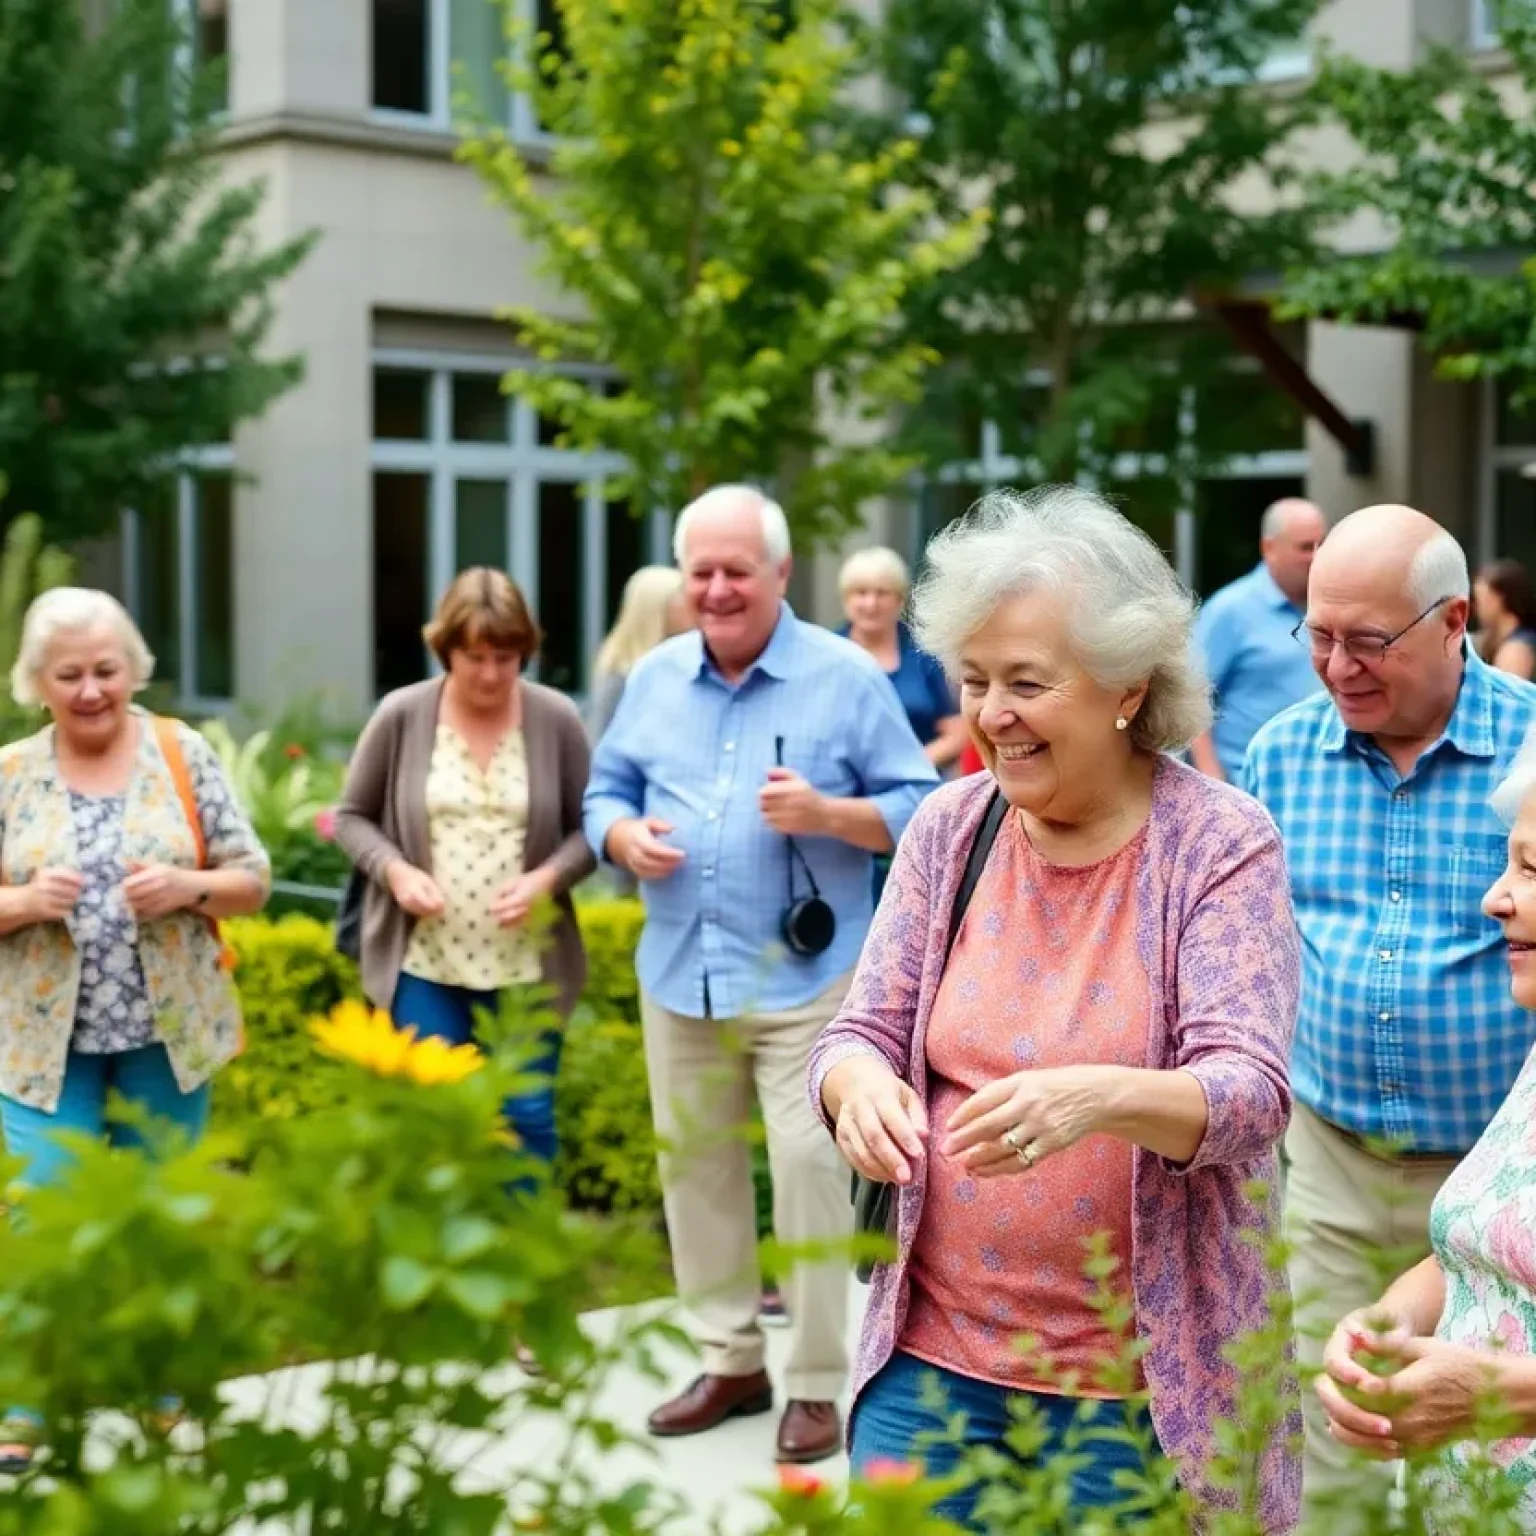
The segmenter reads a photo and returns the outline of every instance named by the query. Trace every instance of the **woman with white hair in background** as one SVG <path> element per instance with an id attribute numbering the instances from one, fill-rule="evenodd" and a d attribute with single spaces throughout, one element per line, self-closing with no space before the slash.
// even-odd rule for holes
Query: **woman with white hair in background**
<path id="1" fill-rule="evenodd" d="M 1262 808 L 1171 757 L 1209 723 L 1208 692 L 1190 657 L 1192 602 L 1153 543 L 1098 496 L 1072 487 L 992 494 L 934 541 L 914 607 L 917 639 L 960 677 L 963 716 L 989 771 L 940 788 L 923 803 L 905 835 L 846 1001 L 811 1058 L 811 1096 L 850 1162 L 867 1179 L 895 1186 L 895 1260 L 876 1269 L 863 1333 L 850 1437 L 856 1472 L 886 1459 L 919 1460 L 941 1478 L 957 1468 L 950 1415 L 964 1415 L 964 1442 L 1007 1455 L 1012 1405 L 1032 1403 L 1045 1430 L 1042 1459 L 1068 1445 L 1086 1415 L 1095 1428 L 1142 1430 L 1174 1461 L 1182 1484 L 1204 1508 L 1232 1507 L 1235 1495 L 1211 1473 L 1218 1425 L 1236 1416 L 1239 1376 L 1225 1343 L 1266 1325 L 1284 1279 L 1267 1268 L 1263 1244 L 1278 1229 L 1277 1146 L 1291 1110 L 1286 1062 L 1297 1002 L 1299 953 L 1280 840 Z M 1256 1490 L 1265 1531 L 1291 1530 L 1299 1502 L 1298 1413 L 1291 1411 L 1244 1477 Z M 1079 1510 L 1115 1506 L 1114 1472 L 1140 1460 L 1124 1440 L 1092 1434 L 1078 1445 L 1071 1497 Z M 1096 1235 L 1114 1261 L 1139 1353 L 1095 1302 L 1086 1246 Z M 952 1518 L 985 1527 L 986 1503 L 965 1487 L 941 1506 Z"/>
<path id="2" fill-rule="evenodd" d="M 0 1118 L 6 1153 L 21 1161 L 22 1188 L 58 1181 L 70 1162 L 59 1132 L 106 1136 L 115 1146 L 142 1146 L 139 1128 L 108 1122 L 108 1098 L 114 1093 L 190 1141 L 198 1138 L 207 1120 L 211 1078 L 239 1051 L 241 1012 L 216 920 L 261 909 L 269 891 L 270 865 L 211 748 L 197 732 L 180 722 L 153 717 L 131 702 L 152 676 L 153 658 L 132 619 L 108 593 L 63 587 L 42 594 L 26 613 L 11 687 L 18 704 L 45 706 L 52 723 L 0 751 Z M 36 1424 L 9 1420 L 0 1428 L 0 1471 L 26 1465 Z"/>
<path id="3" fill-rule="evenodd" d="M 940 663 L 917 645 L 907 624 L 900 617 L 911 589 L 907 565 L 896 552 L 883 546 L 856 551 L 846 559 L 840 571 L 839 585 L 847 621 L 841 632 L 870 654 L 890 678 L 914 731 L 934 766 L 944 770 L 958 759 L 966 743 L 966 729 L 951 685 Z"/>
<path id="4" fill-rule="evenodd" d="M 1536 1061 L 1533 1055 L 1478 1142 L 1443 1185 L 1430 1211 L 1431 1255 L 1392 1283 L 1376 1305 L 1343 1318 L 1330 1338 L 1317 1388 L 1335 1439 L 1373 1458 L 1389 1459 L 1448 1448 L 1448 1457 L 1431 1472 L 1438 1493 L 1430 1525 L 1464 1529 L 1460 1495 L 1479 1462 L 1503 1468 L 1518 1499 L 1514 1519 L 1521 1530 L 1536 1530 Z M 1522 1008 L 1536 1013 L 1536 738 L 1532 733 L 1492 802 L 1510 830 L 1507 868 L 1483 899 L 1483 912 L 1501 925 L 1508 948 L 1511 996 Z M 1482 1452 L 1477 1441 L 1495 1428 L 1502 1437 Z"/>
<path id="5" fill-rule="evenodd" d="M 593 667 L 588 700 L 588 732 L 594 744 L 603 735 L 618 706 L 631 670 L 642 658 L 665 640 L 692 628 L 681 572 L 674 567 L 650 565 L 637 568 L 626 581 L 617 618 L 597 653 Z"/>

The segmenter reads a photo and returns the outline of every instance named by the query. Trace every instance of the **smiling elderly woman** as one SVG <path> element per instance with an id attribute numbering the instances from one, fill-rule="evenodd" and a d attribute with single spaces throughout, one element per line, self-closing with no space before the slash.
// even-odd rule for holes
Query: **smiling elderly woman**
<path id="1" fill-rule="evenodd" d="M 1291 1109 L 1286 1063 L 1298 992 L 1298 944 L 1278 834 L 1258 804 L 1168 757 L 1208 724 L 1207 690 L 1190 662 L 1191 602 L 1153 543 L 1097 496 L 1067 487 L 993 494 L 935 540 L 914 609 L 918 639 L 960 677 L 963 716 L 990 772 L 943 787 L 925 802 L 905 836 L 846 1002 L 812 1057 L 811 1094 L 852 1165 L 868 1178 L 898 1185 L 895 1261 L 876 1270 L 862 1344 L 850 1445 L 856 1469 L 917 1454 L 937 1476 L 954 1470 L 956 1451 L 920 1438 L 948 1426 L 920 1387 L 935 1377 L 968 1442 L 1004 1450 L 1011 1403 L 1031 1401 L 1043 1415 L 1047 1455 L 1061 1447 L 1084 1398 L 1096 1423 L 1149 1422 L 1184 1485 L 1205 1508 L 1231 1507 L 1210 1476 L 1216 1425 L 1234 1418 L 1238 1377 L 1222 1346 L 1265 1323 L 1281 1279 L 1267 1269 L 1259 1240 L 1276 1228 L 1276 1148 Z M 1252 1469 L 1266 1532 L 1292 1528 L 1300 1495 L 1294 1414 Z M 1084 1268 L 1094 1235 L 1104 1234 L 1130 1296 L 1140 1359 L 1126 1376 L 1126 1343 L 1095 1308 Z M 1094 1436 L 1084 1443 L 1072 1493 L 1079 1509 L 1114 1507 L 1113 1473 L 1133 1460 L 1128 1445 Z M 963 867 L 980 837 L 985 860 L 968 911 L 950 934 Z M 953 1519 L 976 1521 L 974 1489 L 946 1501 Z M 1256 1204 L 1251 1180 L 1268 1181 L 1272 1194 Z"/>

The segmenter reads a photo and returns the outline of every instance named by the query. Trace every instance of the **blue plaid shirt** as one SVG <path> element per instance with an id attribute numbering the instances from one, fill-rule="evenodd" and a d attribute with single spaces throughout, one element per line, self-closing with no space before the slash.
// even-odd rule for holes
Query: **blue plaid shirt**
<path id="1" fill-rule="evenodd" d="M 894 843 L 937 778 L 889 682 L 873 659 L 850 641 L 797 619 L 786 603 L 769 645 L 737 687 L 729 686 L 711 663 L 697 631 L 669 640 L 642 660 L 626 683 L 618 711 L 596 750 L 584 806 L 584 827 L 589 844 L 602 854 L 612 824 L 625 817 L 657 816 L 676 828 L 665 840 L 687 856 L 671 877 L 640 883 L 647 916 L 636 960 L 640 984 L 660 1005 L 685 1016 L 726 1018 L 799 1006 L 820 994 L 856 963 L 872 914 L 872 855 L 837 839 L 797 838 L 820 892 L 837 917 L 835 942 L 822 955 L 806 959 L 785 950 L 779 933 L 791 863 L 788 841 L 763 821 L 757 799 L 783 738 L 783 762 L 828 796 L 871 799 L 879 808 Z M 805 872 L 796 864 L 796 895 L 810 894 Z"/>
<path id="2" fill-rule="evenodd" d="M 1533 1020 L 1514 1003 L 1500 929 L 1479 910 L 1483 895 L 1506 866 L 1506 835 L 1487 803 L 1536 717 L 1536 687 L 1490 668 L 1469 653 L 1459 699 L 1444 734 L 1403 779 L 1375 741 L 1347 730 L 1327 694 L 1292 707 L 1259 731 L 1245 760 L 1246 787 L 1271 811 L 1282 833 L 1303 947 L 1302 994 L 1291 1069 L 1295 1097 L 1336 1127 L 1422 1152 L 1458 1154 L 1471 1148 L 1507 1094 L 1533 1041 Z"/>

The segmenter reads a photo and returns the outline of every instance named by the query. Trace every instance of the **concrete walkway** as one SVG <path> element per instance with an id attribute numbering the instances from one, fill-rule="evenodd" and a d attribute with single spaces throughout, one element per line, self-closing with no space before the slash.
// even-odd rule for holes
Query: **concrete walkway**
<path id="1" fill-rule="evenodd" d="M 677 1524 L 679 1536 L 718 1532 L 726 1536 L 741 1536 L 761 1526 L 764 1510 L 756 1492 L 777 1486 L 774 1444 L 779 1412 L 729 1423 L 703 1436 L 657 1442 L 645 1435 L 644 1423 L 651 1410 L 698 1375 L 698 1363 L 688 1352 L 658 1344 L 656 1362 L 665 1380 L 653 1381 L 631 1366 L 614 1371 L 597 1392 L 591 1411 L 637 1442 L 603 1450 L 584 1446 L 574 1462 L 602 1494 L 617 1494 L 636 1482 L 647 1482 L 678 1498 L 689 1514 Z M 499 1438 L 467 1437 L 448 1454 L 451 1461 L 470 1467 L 469 1481 L 503 1488 L 521 1473 L 551 1471 L 567 1453 L 571 1437 L 559 1419 L 530 1410 L 519 1414 L 509 1433 Z M 256 1416 L 272 1404 L 286 1422 L 302 1425 L 319 1421 L 321 1396 L 330 1368 L 317 1365 L 230 1385 L 232 1404 Z M 589 1314 L 582 1323 L 596 1342 L 609 1344 L 640 1318 L 676 1318 L 676 1303 L 663 1302 L 644 1307 Z M 789 1340 L 787 1328 L 767 1328 L 768 1364 L 782 1405 L 782 1376 Z M 850 1352 L 862 1317 L 865 1289 L 850 1282 Z M 841 1457 L 809 1469 L 832 1483 L 846 1478 L 846 1460 Z"/>

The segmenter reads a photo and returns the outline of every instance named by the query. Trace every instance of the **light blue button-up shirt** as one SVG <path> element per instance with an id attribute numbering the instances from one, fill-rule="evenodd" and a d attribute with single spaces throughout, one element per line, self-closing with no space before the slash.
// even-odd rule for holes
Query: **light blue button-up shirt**
<path id="1" fill-rule="evenodd" d="M 628 679 L 619 708 L 597 749 L 584 805 L 584 828 L 591 846 L 603 854 L 609 831 L 622 817 L 655 816 L 675 827 L 665 841 L 685 852 L 685 861 L 670 877 L 640 883 L 647 916 L 636 960 L 640 985 L 659 1004 L 683 1016 L 725 1018 L 796 1007 L 813 999 L 856 963 L 872 914 L 872 855 L 849 844 L 820 836 L 795 839 L 837 921 L 834 943 L 817 958 L 794 956 L 782 943 L 779 923 L 787 902 L 790 855 L 787 839 L 765 823 L 757 802 L 782 737 L 782 763 L 829 797 L 871 799 L 878 807 L 894 843 L 937 778 L 889 682 L 873 659 L 850 641 L 797 619 L 786 603 L 769 645 L 736 687 L 728 685 L 710 661 L 697 631 L 673 638 L 646 656 Z M 805 871 L 795 865 L 796 896 L 809 895 Z"/>
<path id="2" fill-rule="evenodd" d="M 1327 695 L 1295 706 L 1259 731 L 1248 754 L 1245 785 L 1272 813 L 1282 834 L 1303 951 L 1301 999 L 1291 1067 L 1294 1095 L 1323 1119 L 1356 1134 L 1405 1143 L 1415 1151 L 1460 1154 L 1471 1148 L 1512 1086 L 1536 1033 L 1532 1018 L 1514 1003 L 1501 928 L 1479 910 L 1483 895 L 1505 868 L 1507 835 L 1488 804 L 1536 717 L 1536 687 L 1490 668 L 1469 653 L 1457 705 L 1443 735 L 1403 779 L 1375 741 L 1348 730 Z"/>
<path id="3" fill-rule="evenodd" d="M 1308 648 L 1291 637 L 1304 615 L 1281 590 L 1262 562 L 1252 572 L 1213 594 L 1200 610 L 1194 635 L 1216 695 L 1216 717 L 1211 736 L 1216 754 L 1229 781 L 1238 781 L 1248 747 L 1258 729 L 1286 708 L 1322 690 Z"/>

